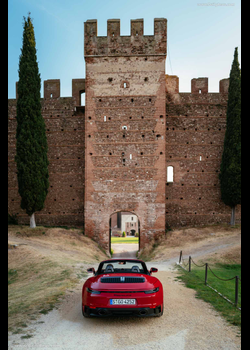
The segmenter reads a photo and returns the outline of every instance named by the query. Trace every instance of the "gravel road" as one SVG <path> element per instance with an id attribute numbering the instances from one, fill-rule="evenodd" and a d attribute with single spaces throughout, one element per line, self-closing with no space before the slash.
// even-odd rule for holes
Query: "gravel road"
<path id="1" fill-rule="evenodd" d="M 156 275 L 162 282 L 164 290 L 164 303 L 165 307 L 163 316 L 159 318 L 140 318 L 119 316 L 112 318 L 96 319 L 84 319 L 81 312 L 81 290 L 83 281 L 73 291 L 68 291 L 63 302 L 57 310 L 51 311 L 48 315 L 44 315 L 38 320 L 25 329 L 25 333 L 33 336 L 28 339 L 20 339 L 23 334 L 9 335 L 9 350 L 45 350 L 49 349 L 72 350 L 78 350 L 82 349 L 95 350 L 145 350 L 151 349 L 158 350 L 230 350 L 241 349 L 241 341 L 236 327 L 231 326 L 207 303 L 195 298 L 195 291 L 187 288 L 175 278 L 176 272 L 173 264 L 178 261 L 178 256 L 167 261 L 147 263 L 148 267 L 156 266 L 159 270 Z M 212 250 L 216 247 L 208 247 L 207 251 Z M 196 256 L 200 256 L 197 250 Z M 200 251 L 200 255 L 205 252 Z"/>
<path id="2" fill-rule="evenodd" d="M 112 247 L 114 251 L 112 258 L 136 258 L 136 254 L 138 250 L 138 244 L 135 244 L 132 243 L 128 244 L 113 244 Z"/>

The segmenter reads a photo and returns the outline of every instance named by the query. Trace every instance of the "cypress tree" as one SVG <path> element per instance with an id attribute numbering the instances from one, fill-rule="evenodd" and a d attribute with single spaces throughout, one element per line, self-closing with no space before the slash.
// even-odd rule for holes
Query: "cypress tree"
<path id="1" fill-rule="evenodd" d="M 30 227 L 36 227 L 34 213 L 43 209 L 49 185 L 48 163 L 47 154 L 48 149 L 45 128 L 45 123 L 41 113 L 40 91 L 41 85 L 41 81 L 37 61 L 34 28 L 29 14 L 27 20 L 24 16 L 23 42 L 19 62 L 19 77 L 18 88 L 17 111 L 16 148 L 16 155 L 18 186 L 19 193 L 21 197 L 21 208 L 25 210 L 30 217 Z"/>
<path id="2" fill-rule="evenodd" d="M 238 60 L 238 48 L 235 48 L 234 57 L 230 73 L 228 97 L 227 110 L 227 120 L 225 137 L 224 142 L 224 147 L 219 178 L 220 178 L 221 194 L 221 198 L 224 203 L 232 208 L 231 220 L 230 224 L 235 226 L 235 209 L 237 205 L 241 203 L 241 73 Z"/>

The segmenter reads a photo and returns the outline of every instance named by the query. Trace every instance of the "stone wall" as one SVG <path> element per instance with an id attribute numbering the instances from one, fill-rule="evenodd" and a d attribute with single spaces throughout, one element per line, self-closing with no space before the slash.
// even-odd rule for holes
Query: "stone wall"
<path id="1" fill-rule="evenodd" d="M 42 107 L 42 114 L 45 121 L 48 146 L 49 172 L 49 181 L 50 185 L 48 194 L 46 198 L 43 210 L 36 213 L 36 220 L 37 224 L 50 225 L 60 225 L 83 226 L 84 220 L 84 134 L 85 130 L 84 117 L 84 107 L 75 107 L 76 101 L 71 97 L 60 98 L 60 80 L 53 81 L 46 81 L 44 85 L 44 94 L 45 98 L 41 99 Z M 15 161 L 16 143 L 15 135 L 16 131 L 16 99 L 11 99 L 8 104 L 9 140 L 8 150 L 9 170 L 8 212 L 12 215 L 16 215 L 20 224 L 29 222 L 29 219 L 25 212 L 20 207 L 21 198 L 18 193 L 18 188 L 16 172 L 17 170 Z"/>
<path id="2" fill-rule="evenodd" d="M 36 213 L 37 224 L 51 225 L 85 226 L 85 233 L 100 243 L 104 248 L 108 249 L 110 216 L 114 213 L 128 211 L 137 215 L 140 226 L 140 244 L 142 249 L 151 238 L 164 234 L 167 227 L 224 223 L 228 223 L 230 219 L 231 209 L 223 204 L 220 198 L 219 174 L 226 126 L 226 114 L 229 79 L 222 79 L 219 83 L 219 93 L 208 93 L 208 78 L 194 78 L 191 82 L 191 93 L 179 93 L 179 77 L 165 74 L 166 42 L 166 19 L 154 19 L 154 36 L 143 36 L 143 20 L 131 20 L 131 36 L 120 36 L 120 20 L 108 20 L 108 37 L 97 37 L 97 21 L 93 20 L 85 22 L 85 47 L 86 79 L 72 79 L 72 97 L 60 97 L 60 80 L 48 80 L 44 82 L 44 97 L 41 101 L 42 105 L 42 114 L 45 120 L 49 151 L 49 179 L 50 185 L 44 208 L 41 212 Z M 16 107 L 16 99 L 10 99 L 8 103 L 9 163 L 9 187 L 8 211 L 10 215 L 16 215 L 19 223 L 29 223 L 29 218 L 20 207 L 20 197 L 18 193 L 15 158 Z M 167 174 L 167 167 L 173 167 L 173 181 L 169 181 Z M 82 92 L 86 92 L 86 106 L 80 106 Z M 236 206 L 236 220 L 240 222 L 240 206 Z"/>
<path id="3" fill-rule="evenodd" d="M 227 92 L 228 94 L 229 79 L 224 79 L 219 82 L 219 93 L 208 93 L 208 78 L 191 79 L 191 93 L 179 93 L 178 89 L 179 81 L 178 77 L 171 76 L 170 82 L 166 81 L 167 98 L 166 113 L 166 159 L 167 167 L 172 165 L 174 173 L 174 182 L 166 182 L 166 227 L 193 225 L 198 225 L 220 223 L 227 223 L 230 221 L 231 209 L 222 202 L 220 198 L 220 189 L 219 176 L 221 160 L 223 149 L 226 126 Z M 236 218 L 240 222 L 241 209 L 238 205 Z"/>

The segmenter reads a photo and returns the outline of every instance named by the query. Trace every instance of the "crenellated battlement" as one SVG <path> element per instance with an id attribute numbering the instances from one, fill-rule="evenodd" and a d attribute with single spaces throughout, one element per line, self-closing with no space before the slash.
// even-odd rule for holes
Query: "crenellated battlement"
<path id="1" fill-rule="evenodd" d="M 131 20 L 131 36 L 120 36 L 120 19 L 111 19 L 107 21 L 107 36 L 97 36 L 97 20 L 87 20 L 84 24 L 84 57 L 95 56 L 127 56 L 150 55 L 157 55 L 166 56 L 167 52 L 167 19 L 163 18 L 154 18 L 154 35 L 144 36 L 144 23 L 143 19 L 139 19 Z"/>
<path id="2" fill-rule="evenodd" d="M 191 81 L 191 94 L 205 94 L 209 93 L 208 88 L 208 77 L 201 77 L 197 78 L 193 78 Z M 166 93 L 171 94 L 178 94 L 179 92 L 179 77 L 175 75 L 170 75 L 166 74 L 165 76 L 166 80 Z M 222 94 L 226 94 L 228 93 L 229 83 L 229 78 L 226 78 L 219 81 L 219 93 Z"/>
<path id="3" fill-rule="evenodd" d="M 56 99 L 61 97 L 60 92 L 60 79 L 54 79 L 50 80 L 44 80 L 44 98 L 48 100 L 52 99 Z M 208 88 L 208 78 L 193 78 L 191 81 L 191 94 L 198 94 L 203 95 L 209 93 Z M 72 79 L 72 95 L 70 95 L 74 98 L 76 106 L 81 104 L 81 93 L 85 92 L 85 79 Z M 179 87 L 179 77 L 175 75 L 171 75 L 165 74 L 166 84 L 166 94 L 180 94 Z M 219 94 L 228 94 L 229 82 L 229 78 L 219 80 Z M 18 82 L 16 82 L 16 98 L 18 98 L 17 89 Z M 130 85 L 128 84 L 127 88 L 130 88 Z"/>

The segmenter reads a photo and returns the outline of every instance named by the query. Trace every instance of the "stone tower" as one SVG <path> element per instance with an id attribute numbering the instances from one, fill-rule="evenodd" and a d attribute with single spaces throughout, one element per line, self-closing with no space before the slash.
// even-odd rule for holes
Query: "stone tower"
<path id="1" fill-rule="evenodd" d="M 86 65 L 85 134 L 85 206 L 84 210 L 85 226 L 85 234 L 99 241 L 101 245 L 108 249 L 110 240 L 109 233 L 110 216 L 114 213 L 122 211 L 127 211 L 137 215 L 140 225 L 140 250 L 153 237 L 165 234 L 165 210 L 166 156 L 165 148 L 166 122 L 166 89 L 165 70 L 167 30 L 167 20 L 163 18 L 154 19 L 154 35 L 144 36 L 143 31 L 143 19 L 131 20 L 131 36 L 120 36 L 120 19 L 107 20 L 107 37 L 97 36 L 97 20 L 87 20 L 84 24 L 84 53 Z"/>

